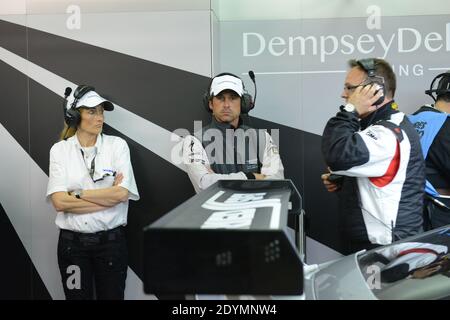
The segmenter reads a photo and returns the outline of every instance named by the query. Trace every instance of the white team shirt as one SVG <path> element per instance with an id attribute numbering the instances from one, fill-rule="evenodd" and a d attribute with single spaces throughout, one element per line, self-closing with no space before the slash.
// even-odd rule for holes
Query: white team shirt
<path id="1" fill-rule="evenodd" d="M 207 188 L 219 180 L 247 180 L 245 173 L 241 172 L 226 174 L 222 174 L 214 173 L 211 168 L 209 158 L 201 142 L 195 137 L 195 136 L 189 135 L 182 140 L 182 146 L 183 162 L 194 189 L 198 193 Z M 280 157 L 278 148 L 269 134 L 265 131 L 266 141 L 265 148 L 263 154 L 262 161 L 261 174 L 267 175 L 265 179 L 284 179 L 284 168 Z"/>
<path id="2" fill-rule="evenodd" d="M 80 189 L 84 190 L 108 188 L 112 186 L 114 181 L 113 173 L 123 173 L 123 181 L 118 185 L 129 190 L 129 200 L 139 200 L 139 195 L 133 173 L 128 145 L 122 138 L 99 134 L 95 145 L 91 150 L 84 148 L 84 157 L 81 151 L 83 149 L 75 135 L 66 140 L 61 141 L 53 145 L 50 152 L 49 180 L 47 190 L 47 198 L 48 202 L 52 193 L 59 192 L 66 192 Z M 86 214 L 78 214 L 67 212 L 58 212 L 55 222 L 59 228 L 84 233 L 91 233 L 112 229 L 127 224 L 128 200 L 105 210 Z M 95 171 L 92 179 L 89 173 L 93 162 Z"/>

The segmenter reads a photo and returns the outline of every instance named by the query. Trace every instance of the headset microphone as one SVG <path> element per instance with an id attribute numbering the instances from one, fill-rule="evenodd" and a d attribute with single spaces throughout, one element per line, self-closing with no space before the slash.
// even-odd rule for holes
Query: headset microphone
<path id="1" fill-rule="evenodd" d="M 64 95 L 66 98 L 71 94 L 72 90 L 70 87 L 66 87 Z"/>
<path id="2" fill-rule="evenodd" d="M 256 84 L 255 75 L 253 71 L 251 69 L 248 73 L 248 74 L 252 81 L 254 85 L 254 89 L 255 93 L 254 98 L 252 102 L 253 107 L 252 108 L 255 106 L 257 94 L 257 88 Z"/>
<path id="3" fill-rule="evenodd" d="M 252 81 L 255 83 L 255 75 L 253 71 L 251 69 L 248 73 Z"/>
<path id="4" fill-rule="evenodd" d="M 67 99 L 70 94 L 71 94 L 72 90 L 70 87 L 66 87 L 64 94 L 63 109 L 63 113 L 65 118 L 66 116 L 67 108 L 67 104 L 68 100 Z"/>

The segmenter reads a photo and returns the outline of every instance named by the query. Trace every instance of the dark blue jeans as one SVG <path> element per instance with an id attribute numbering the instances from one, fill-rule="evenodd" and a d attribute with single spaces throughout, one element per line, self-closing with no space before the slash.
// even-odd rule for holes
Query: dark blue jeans
<path id="1" fill-rule="evenodd" d="M 65 294 L 67 300 L 79 300 L 94 299 L 94 295 L 101 300 L 124 300 L 125 281 L 127 275 L 128 259 L 127 248 L 124 229 L 122 226 L 111 230 L 94 233 L 86 234 L 65 230 L 60 231 L 58 246 L 58 262 Z"/>

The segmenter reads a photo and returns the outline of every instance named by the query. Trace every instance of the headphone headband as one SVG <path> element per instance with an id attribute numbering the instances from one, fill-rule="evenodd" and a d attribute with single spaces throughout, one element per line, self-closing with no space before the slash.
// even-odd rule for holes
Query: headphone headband
<path id="1" fill-rule="evenodd" d="M 368 76 L 369 83 L 375 83 L 381 87 L 374 93 L 376 94 L 381 89 L 383 94 L 380 97 L 373 105 L 379 105 L 384 101 L 385 97 L 385 92 L 384 77 L 376 75 L 376 63 L 375 59 L 371 58 L 367 58 L 365 59 L 361 59 L 355 62 L 361 67 L 361 68 L 367 72 Z"/>
<path id="2" fill-rule="evenodd" d="M 74 100 L 71 105 L 72 106 L 70 107 L 75 109 L 79 100 L 86 94 L 91 91 L 95 91 L 95 89 L 93 86 L 83 85 L 79 85 L 75 91 L 74 94 Z"/>
<path id="3" fill-rule="evenodd" d="M 438 96 L 442 94 L 450 93 L 450 87 L 444 88 L 442 88 L 443 84 L 444 84 L 443 80 L 446 78 L 448 79 L 448 83 L 450 83 L 450 73 L 448 70 L 447 72 L 439 74 L 433 79 L 430 85 L 430 89 L 425 91 L 425 94 L 429 95 L 436 103 L 437 99 L 437 95 Z M 433 90 L 435 82 L 440 78 L 442 78 L 439 82 L 437 88 Z M 435 94 L 435 95 L 432 94 L 436 93 Z"/>
<path id="4" fill-rule="evenodd" d="M 368 59 L 362 59 L 357 61 L 357 64 L 367 72 L 369 77 L 374 77 L 376 68 L 375 67 L 375 63 L 374 59 L 370 58 L 366 58 Z"/>

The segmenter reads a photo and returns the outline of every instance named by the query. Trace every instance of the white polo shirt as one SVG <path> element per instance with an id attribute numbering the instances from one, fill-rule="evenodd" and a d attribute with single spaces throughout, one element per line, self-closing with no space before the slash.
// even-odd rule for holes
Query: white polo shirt
<path id="1" fill-rule="evenodd" d="M 82 148 L 76 135 L 53 145 L 50 151 L 49 181 L 47 191 L 47 200 L 50 201 L 50 195 L 56 192 L 65 192 L 80 189 L 85 190 L 107 188 L 112 186 L 114 181 L 114 172 L 123 174 L 123 180 L 119 185 L 129 190 L 129 200 L 139 200 L 139 195 L 133 173 L 128 145 L 122 138 L 103 134 L 99 134 L 95 145 L 91 152 L 81 152 Z M 55 223 L 59 228 L 84 233 L 90 233 L 112 229 L 127 224 L 128 200 L 105 210 L 86 214 L 78 214 L 67 212 L 58 212 Z M 89 175 L 90 168 L 94 168 L 93 178 Z M 92 159 L 95 165 L 92 166 Z"/>

